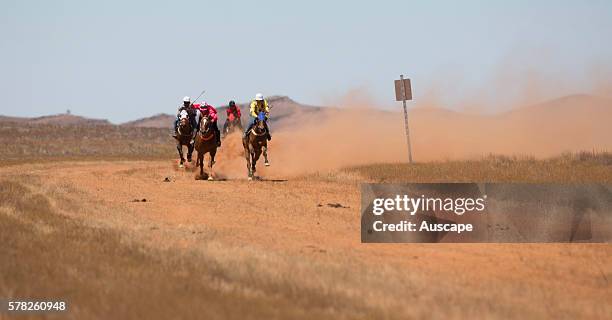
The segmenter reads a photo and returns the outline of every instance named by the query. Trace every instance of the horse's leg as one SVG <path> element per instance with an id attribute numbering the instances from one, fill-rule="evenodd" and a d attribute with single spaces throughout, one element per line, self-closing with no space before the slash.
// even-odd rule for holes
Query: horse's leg
<path id="1" fill-rule="evenodd" d="M 258 149 L 254 150 L 252 162 L 252 170 L 253 176 L 255 176 L 256 168 L 256 164 L 261 154 L 261 149 L 257 150 Z"/>
<path id="2" fill-rule="evenodd" d="M 270 166 L 270 163 L 268 159 L 267 152 L 267 147 L 265 144 L 263 147 L 262 145 L 262 150 L 265 162 L 264 161 L 264 165 L 267 167 Z"/>
<path id="3" fill-rule="evenodd" d="M 216 148 L 214 148 L 214 149 L 210 151 L 210 155 L 209 170 L 209 175 L 208 180 L 210 181 L 214 180 L 213 173 L 213 166 L 215 163 Z"/>
<path id="4" fill-rule="evenodd" d="M 253 150 L 250 150 L 249 155 L 249 160 L 250 158 L 249 165 L 249 180 L 252 180 L 255 176 L 255 165 L 254 154 Z"/>
<path id="5" fill-rule="evenodd" d="M 198 150 L 197 162 L 198 160 L 200 171 L 200 177 L 203 178 L 204 176 L 203 164 L 204 152 L 199 152 Z"/>
<path id="6" fill-rule="evenodd" d="M 192 162 L 192 156 L 194 149 L 194 145 L 190 143 L 188 145 L 187 162 Z"/>
<path id="7" fill-rule="evenodd" d="M 177 144 L 177 150 L 179 154 L 180 159 L 180 163 L 179 167 L 183 168 L 184 160 L 182 146 L 180 142 L 178 143 Z"/>
<path id="8" fill-rule="evenodd" d="M 249 181 L 252 177 L 251 166 L 251 154 L 250 147 L 247 141 L 243 145 L 245 153 L 246 165 L 247 167 Z"/>

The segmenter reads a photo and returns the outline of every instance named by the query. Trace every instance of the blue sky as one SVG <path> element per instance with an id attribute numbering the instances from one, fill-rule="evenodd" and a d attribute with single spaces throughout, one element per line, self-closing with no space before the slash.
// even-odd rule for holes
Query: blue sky
<path id="1" fill-rule="evenodd" d="M 206 100 L 214 105 L 225 104 L 230 99 L 246 101 L 256 93 L 288 95 L 298 101 L 314 105 L 334 103 L 350 92 L 358 92 L 377 106 L 395 108 L 392 82 L 401 72 L 413 80 L 415 105 L 433 103 L 452 108 L 461 108 L 472 103 L 494 109 L 528 96 L 537 98 L 590 91 L 594 77 L 604 77 L 612 62 L 612 1 L 374 1 L 361 3 L 354 1 L 29 1 L 0 0 L 0 115 L 35 116 L 63 112 L 69 108 L 76 114 L 109 119 L 115 123 L 163 112 L 171 113 L 184 95 L 196 95 L 203 89 L 207 89 Z"/>

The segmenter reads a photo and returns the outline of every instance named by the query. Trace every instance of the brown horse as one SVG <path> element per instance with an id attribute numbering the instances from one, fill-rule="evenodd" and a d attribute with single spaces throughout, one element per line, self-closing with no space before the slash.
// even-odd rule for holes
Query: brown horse
<path id="1" fill-rule="evenodd" d="M 213 175 L 213 166 L 215 162 L 215 157 L 217 150 L 217 143 L 215 130 L 212 129 L 213 124 L 211 119 L 207 116 L 201 118 L 200 123 L 200 128 L 195 139 L 195 149 L 198 153 L 196 163 L 196 165 L 199 165 L 200 171 L 199 177 L 195 179 L 205 178 L 203 167 L 204 157 L 206 153 L 210 153 L 210 160 L 208 164 L 209 172 L 206 178 L 210 181 L 214 180 Z"/>
<path id="2" fill-rule="evenodd" d="M 252 180 L 255 178 L 256 164 L 261 154 L 263 153 L 265 161 L 265 166 L 270 166 L 267 156 L 267 144 L 266 129 L 263 120 L 256 120 L 256 123 L 243 140 L 243 145 L 245 152 L 245 157 L 247 162 L 248 176 L 248 180 Z"/>
<path id="3" fill-rule="evenodd" d="M 177 150 L 179 154 L 180 159 L 180 163 L 179 167 L 183 169 L 185 160 L 183 153 L 183 146 L 187 146 L 188 151 L 187 156 L 187 162 L 192 162 L 192 155 L 194 147 L 191 143 L 192 137 L 192 128 L 191 124 L 189 120 L 189 115 L 185 112 L 180 114 L 179 122 L 175 139 L 177 140 Z"/>

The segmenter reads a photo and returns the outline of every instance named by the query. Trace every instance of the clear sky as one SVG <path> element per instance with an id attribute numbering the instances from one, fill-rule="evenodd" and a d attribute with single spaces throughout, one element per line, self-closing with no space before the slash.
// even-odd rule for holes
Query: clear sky
<path id="1" fill-rule="evenodd" d="M 173 113 L 184 95 L 196 95 L 203 89 L 207 89 L 206 100 L 214 105 L 225 104 L 230 98 L 245 102 L 256 93 L 288 95 L 300 102 L 317 105 L 336 101 L 349 92 L 360 92 L 376 104 L 385 107 L 395 107 L 392 82 L 401 72 L 412 78 L 416 102 L 435 100 L 451 107 L 469 102 L 482 94 L 494 99 L 508 93 L 533 88 L 537 79 L 558 81 L 563 84 L 546 91 L 549 95 L 580 92 L 590 88 L 593 76 L 610 66 L 612 52 L 612 1 L 522 1 L 299 1 L 50 1 L 0 0 L 0 115 L 35 116 L 64 112 L 67 108 L 76 114 L 122 122 L 162 112 Z M 524 74 L 530 75 L 531 81 L 522 81 Z"/>

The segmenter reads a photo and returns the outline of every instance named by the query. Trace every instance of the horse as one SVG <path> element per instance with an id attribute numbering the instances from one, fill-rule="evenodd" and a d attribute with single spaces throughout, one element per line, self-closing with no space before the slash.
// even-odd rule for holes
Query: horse
<path id="1" fill-rule="evenodd" d="M 248 176 L 248 180 L 254 180 L 256 169 L 256 164 L 261 154 L 263 153 L 265 161 L 265 166 L 269 166 L 270 164 L 267 157 L 267 140 L 266 136 L 267 132 L 264 124 L 265 118 L 265 113 L 261 111 L 255 121 L 255 124 L 243 140 L 243 145 L 245 152 L 245 156 L 247 164 Z"/>
<path id="2" fill-rule="evenodd" d="M 183 169 L 184 165 L 185 159 L 183 155 L 183 146 L 187 146 L 188 150 L 187 157 L 187 162 L 192 162 L 192 155 L 194 147 L 191 143 L 192 137 L 192 126 L 190 121 L 188 112 L 184 110 L 179 114 L 179 123 L 177 127 L 177 132 L 175 138 L 177 141 L 177 150 L 179 154 L 180 159 L 180 163 L 179 167 Z"/>
<path id="3" fill-rule="evenodd" d="M 215 157 L 217 150 L 216 134 L 212 127 L 213 123 L 209 116 L 203 116 L 200 121 L 199 129 L 195 139 L 194 147 L 198 153 L 197 155 L 196 166 L 199 165 L 200 171 L 199 177 L 196 177 L 196 179 L 205 177 L 203 168 L 204 156 L 206 153 L 210 153 L 210 160 L 208 164 L 209 172 L 207 179 L 210 181 L 214 180 L 213 175 L 213 166 L 215 162 Z"/>

